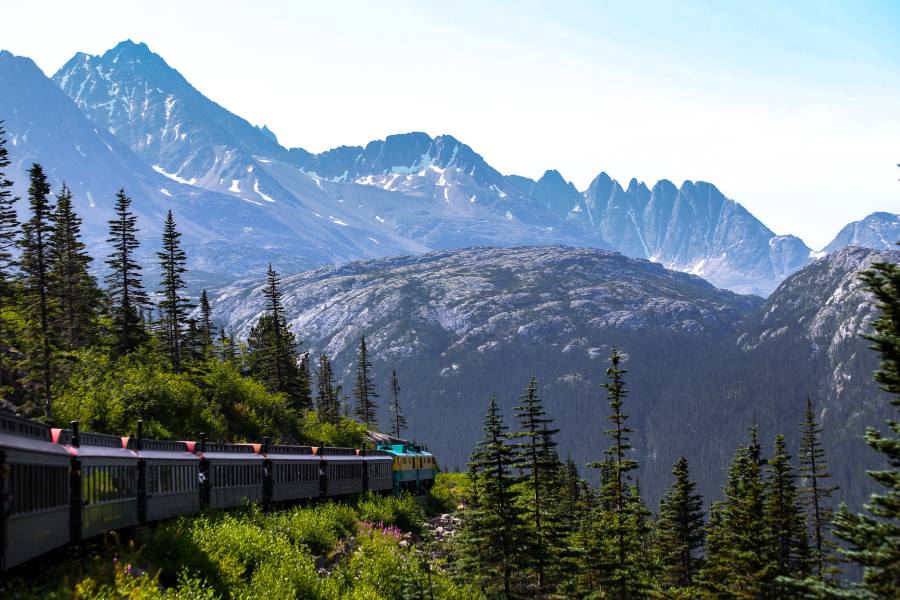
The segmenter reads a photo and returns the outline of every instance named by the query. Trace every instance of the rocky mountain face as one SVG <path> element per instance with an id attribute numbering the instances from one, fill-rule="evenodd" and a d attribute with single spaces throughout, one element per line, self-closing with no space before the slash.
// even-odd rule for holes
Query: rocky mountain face
<path id="1" fill-rule="evenodd" d="M 192 276 L 200 280 L 222 281 L 223 274 L 233 277 L 246 274 L 248 265 L 264 266 L 266 260 L 281 260 L 297 269 L 309 264 L 292 258 L 302 254 L 290 230 L 253 206 L 236 200 L 231 197 L 173 181 L 152 170 L 115 137 L 91 123 L 59 88 L 48 79 L 30 59 L 0 51 L 0 114 L 5 122 L 7 145 L 12 164 L 6 176 L 15 182 L 15 192 L 24 199 L 29 185 L 27 171 L 35 161 L 44 165 L 55 193 L 65 181 L 73 192 L 78 213 L 84 219 L 83 232 L 88 246 L 99 260 L 106 255 L 107 221 L 112 218 L 115 194 L 122 187 L 133 198 L 142 240 L 141 256 L 145 259 L 145 272 L 152 272 L 162 223 L 168 208 L 174 209 L 191 259 Z M 27 203 L 23 200 L 17 204 L 22 217 L 26 219 Z M 94 265 L 102 269 L 102 259 Z"/>
<path id="2" fill-rule="evenodd" d="M 896 249 L 900 238 L 900 215 L 886 212 L 876 212 L 869 215 L 860 221 L 851 222 L 842 229 L 835 238 L 823 251 L 832 252 L 846 246 L 856 246 L 884 250 Z"/>
<path id="3" fill-rule="evenodd" d="M 312 265 L 480 245 L 509 246 L 539 243 L 606 248 L 661 263 L 668 268 L 698 274 L 720 287 L 767 296 L 785 277 L 812 260 L 810 250 L 797 237 L 776 235 L 743 208 L 707 182 L 684 182 L 679 188 L 664 179 L 650 187 L 633 179 L 625 189 L 603 172 L 582 192 L 551 169 L 538 180 L 498 172 L 472 148 L 449 135 L 399 134 L 361 146 L 343 146 L 318 154 L 282 147 L 268 127 L 254 126 L 204 96 L 146 45 L 125 41 L 98 57 L 78 53 L 52 78 L 101 132 L 113 135 L 159 173 L 176 182 L 203 188 L 255 205 L 305 239 L 303 261 Z"/>
<path id="4" fill-rule="evenodd" d="M 766 440 L 783 431 L 795 446 L 806 395 L 819 401 L 833 468 L 844 486 L 843 499 L 861 501 L 867 490 L 860 468 L 873 460 L 861 438 L 864 426 L 879 423 L 884 411 L 870 374 L 878 361 L 860 337 L 875 312 L 856 281 L 859 272 L 876 260 L 900 256 L 856 248 L 843 249 L 817 261 L 790 277 L 766 302 L 717 289 L 698 277 L 665 269 L 661 265 L 608 252 L 556 246 L 502 249 L 482 248 L 362 262 L 316 270 L 284 278 L 285 305 L 290 324 L 313 357 L 324 351 L 333 357 L 346 389 L 351 388 L 358 335 L 366 334 L 380 391 L 386 391 L 391 368 L 399 373 L 412 434 L 430 443 L 448 468 L 463 467 L 475 441 L 489 394 L 496 393 L 512 420 L 512 409 L 532 374 L 538 378 L 544 399 L 561 430 L 561 452 L 582 464 L 598 459 L 604 445 L 606 359 L 613 345 L 627 353 L 628 411 L 636 431 L 634 440 L 642 465 L 641 486 L 654 502 L 662 494 L 673 462 L 687 455 L 707 497 L 717 497 L 730 456 L 755 420 Z M 220 291 L 214 305 L 215 317 L 243 336 L 264 308 L 261 286 L 232 286 Z"/>

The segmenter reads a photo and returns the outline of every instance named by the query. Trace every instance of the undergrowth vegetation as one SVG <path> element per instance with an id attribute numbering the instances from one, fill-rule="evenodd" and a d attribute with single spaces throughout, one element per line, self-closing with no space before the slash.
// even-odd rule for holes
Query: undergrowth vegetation
<path id="1" fill-rule="evenodd" d="M 0 586 L 0 596 L 7 598 L 75 598 L 84 600 L 129 599 L 151 600 L 174 599 L 321 599 L 350 600 L 406 598 L 462 599 L 479 597 L 478 593 L 453 578 L 444 570 L 429 563 L 422 549 L 424 542 L 420 536 L 427 516 L 423 506 L 438 503 L 431 497 L 365 495 L 353 501 L 315 503 L 264 514 L 256 505 L 228 512 L 212 512 L 171 520 L 139 532 L 132 540 L 120 540 L 111 535 L 103 546 L 81 560 L 71 560 L 45 570 L 36 578 L 21 576 Z"/>

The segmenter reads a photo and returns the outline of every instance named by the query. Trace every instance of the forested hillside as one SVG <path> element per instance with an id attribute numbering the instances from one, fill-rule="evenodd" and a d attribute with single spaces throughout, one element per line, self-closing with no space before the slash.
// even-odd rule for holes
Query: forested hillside
<path id="1" fill-rule="evenodd" d="M 878 362 L 861 336 L 876 313 L 857 276 L 876 260 L 897 260 L 898 254 L 849 247 L 821 259 L 787 280 L 767 301 L 719 290 L 697 277 L 665 270 L 660 265 L 598 250 L 557 247 L 528 247 L 507 249 L 482 248 L 362 262 L 290 276 L 283 281 L 285 318 L 313 356 L 326 352 L 333 360 L 337 377 L 348 390 L 354 376 L 358 336 L 367 335 L 376 388 L 386 392 L 392 369 L 396 371 L 403 387 L 400 399 L 414 435 L 429 442 L 449 468 L 463 468 L 476 438 L 479 408 L 489 394 L 496 394 L 501 408 L 510 409 L 530 376 L 537 376 L 548 410 L 561 429 L 560 454 L 572 457 L 581 469 L 593 459 L 604 429 L 602 394 L 606 356 L 613 345 L 621 348 L 632 391 L 630 413 L 636 428 L 635 449 L 641 460 L 640 478 L 645 496 L 655 502 L 662 494 L 673 454 L 690 458 L 702 493 L 711 500 L 719 495 L 720 480 L 738 440 L 755 421 L 764 436 L 782 432 L 795 449 L 807 395 L 821 407 L 827 444 L 836 448 L 834 468 L 842 485 L 839 497 L 859 504 L 868 489 L 858 465 L 874 465 L 874 456 L 859 440 L 866 424 L 883 416 L 879 393 L 870 375 Z M 212 313 L 240 338 L 246 334 L 265 304 L 261 285 L 232 286 L 217 293 Z"/>

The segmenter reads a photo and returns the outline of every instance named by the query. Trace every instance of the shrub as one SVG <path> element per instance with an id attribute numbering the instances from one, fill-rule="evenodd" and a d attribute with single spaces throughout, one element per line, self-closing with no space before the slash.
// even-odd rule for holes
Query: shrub
<path id="1" fill-rule="evenodd" d="M 411 531 L 417 533 L 421 532 L 425 517 L 424 513 L 415 496 L 405 493 L 400 496 L 384 496 L 368 493 L 357 502 L 357 509 L 360 519 L 372 523 L 380 523 L 386 525 L 394 525 L 406 531 Z"/>
<path id="2" fill-rule="evenodd" d="M 86 351 L 77 353 L 70 378 L 53 406 L 58 420 L 64 423 L 78 419 L 83 430 L 123 434 L 135 432 L 137 420 L 144 419 L 146 434 L 152 437 L 186 439 L 204 430 L 214 436 L 222 435 L 225 431 L 224 419 L 204 399 L 199 388 L 184 375 L 172 373 L 150 350 L 144 350 L 113 360 L 101 351 Z"/>

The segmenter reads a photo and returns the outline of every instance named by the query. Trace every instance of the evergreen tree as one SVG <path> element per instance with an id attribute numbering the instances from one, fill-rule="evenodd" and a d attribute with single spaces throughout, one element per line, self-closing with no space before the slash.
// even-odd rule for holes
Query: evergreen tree
<path id="1" fill-rule="evenodd" d="M 219 346 L 219 356 L 221 361 L 232 363 L 236 362 L 237 356 L 237 350 L 232 336 L 227 336 L 224 327 L 220 327 L 218 340 Z"/>
<path id="2" fill-rule="evenodd" d="M 57 333 L 62 349 L 71 350 L 88 347 L 96 337 L 96 310 L 102 296 L 95 279 L 88 271 L 92 258 L 88 255 L 80 234 L 81 220 L 74 210 L 71 191 L 64 184 L 57 200 L 54 218 L 54 230 L 50 240 L 52 263 L 50 278 L 52 282 L 52 292 L 56 305 L 53 326 Z"/>
<path id="3" fill-rule="evenodd" d="M 868 472 L 869 476 L 885 491 L 873 493 L 865 507 L 868 514 L 853 514 L 844 505 L 839 509 L 834 522 L 834 534 L 851 546 L 841 550 L 846 557 L 864 567 L 862 588 L 874 598 L 900 598 L 900 420 L 891 419 L 887 422 L 890 433 L 883 433 L 871 428 L 867 430 L 865 438 L 868 445 L 885 457 L 887 465 L 884 469 Z M 900 265 L 882 262 L 875 264 L 860 277 L 874 298 L 882 314 L 873 322 L 874 333 L 867 336 L 881 356 L 879 369 L 875 374 L 875 379 L 889 396 L 891 405 L 900 409 Z"/>
<path id="4" fill-rule="evenodd" d="M 369 429 L 377 429 L 377 408 L 374 400 L 379 396 L 375 390 L 371 375 L 372 367 L 368 354 L 365 337 L 361 335 L 357 359 L 357 373 L 353 393 L 356 400 L 356 417 Z"/>
<path id="5" fill-rule="evenodd" d="M 54 231 L 53 208 L 49 200 L 50 186 L 40 164 L 34 164 L 30 170 L 29 202 L 31 217 L 23 226 L 21 262 L 23 281 L 24 306 L 27 325 L 28 367 L 28 379 L 43 407 L 44 413 L 48 418 L 51 414 L 53 370 L 52 366 L 53 352 L 56 345 L 55 334 L 51 327 L 55 306 L 52 305 L 51 274 L 53 263 L 50 240 Z"/>
<path id="6" fill-rule="evenodd" d="M 312 388 L 312 384 L 308 352 L 304 352 L 300 357 L 298 369 L 298 407 L 307 410 L 313 407 Z"/>
<path id="7" fill-rule="evenodd" d="M 484 437 L 476 446 L 469 465 L 472 484 L 477 490 L 475 495 L 477 499 L 464 513 L 464 524 L 461 543 L 462 564 L 474 570 L 473 574 L 488 593 L 499 593 L 508 600 L 514 596 L 513 582 L 521 560 L 521 552 L 525 545 L 525 531 L 521 510 L 517 505 L 512 470 L 516 461 L 514 450 L 508 443 L 507 428 L 503 423 L 501 410 L 492 396 L 484 423 Z"/>
<path id="8" fill-rule="evenodd" d="M 111 269 L 105 280 L 107 284 L 112 318 L 112 329 L 116 342 L 116 350 L 119 355 L 130 353 L 145 341 L 146 334 L 141 317 L 141 311 L 149 303 L 141 281 L 141 266 L 134 260 L 134 255 L 139 245 L 137 238 L 137 218 L 130 208 L 132 201 L 122 188 L 117 194 L 115 209 L 116 217 L 109 221 L 109 237 L 106 241 L 113 246 L 113 252 L 105 262 Z"/>
<path id="9" fill-rule="evenodd" d="M 310 397 L 304 386 L 298 362 L 297 340 L 288 327 L 284 314 L 279 286 L 280 280 L 270 264 L 267 273 L 267 283 L 263 290 L 267 303 L 267 309 L 256 324 L 252 327 L 247 340 L 249 366 L 251 374 L 273 392 L 281 392 L 287 395 L 296 409 L 303 410 L 309 408 Z"/>
<path id="10" fill-rule="evenodd" d="M 391 410 L 393 430 L 393 437 L 400 438 L 402 431 L 407 425 L 406 419 L 401 410 L 399 399 L 400 387 L 399 380 L 396 373 L 396 370 L 392 370 L 391 381 L 391 391 L 392 397 Z"/>
<path id="11" fill-rule="evenodd" d="M 316 374 L 317 378 L 317 388 L 316 407 L 321 421 L 336 424 L 339 422 L 339 413 L 338 398 L 334 388 L 333 375 L 329 360 L 326 354 L 322 354 L 319 358 Z"/>
<path id="12" fill-rule="evenodd" d="M 805 416 L 802 426 L 799 463 L 799 473 L 802 484 L 800 488 L 801 499 L 807 508 L 809 526 L 812 532 L 814 573 L 816 577 L 835 572 L 837 568 L 828 566 L 833 560 L 834 543 L 829 538 L 830 524 L 832 513 L 829 499 L 838 486 L 830 486 L 826 481 L 831 478 L 826 461 L 825 450 L 819 438 L 822 428 L 816 420 L 813 401 L 807 396 Z"/>
<path id="13" fill-rule="evenodd" d="M 2 120 L 0 122 L 0 311 L 11 304 L 13 285 L 13 272 L 17 264 L 14 251 L 18 241 L 19 231 L 19 225 L 15 208 L 15 204 L 18 198 L 13 195 L 10 189 L 14 184 L 6 178 L 6 170 L 11 163 L 6 146 L 5 131 Z M 4 334 L 5 330 L 0 330 L 0 334 Z"/>
<path id="14" fill-rule="evenodd" d="M 695 493 L 696 483 L 690 479 L 688 460 L 682 456 L 675 464 L 672 473 L 675 477 L 675 481 L 661 500 L 656 531 L 657 552 L 661 566 L 660 582 L 663 589 L 687 589 L 691 587 L 702 563 L 701 553 L 704 541 L 704 522 L 702 497 Z"/>
<path id="15" fill-rule="evenodd" d="M 610 440 L 611 446 L 604 452 L 605 461 L 591 465 L 607 469 L 608 476 L 602 483 L 600 494 L 602 504 L 607 510 L 607 514 L 603 515 L 603 528 L 612 546 L 604 555 L 594 558 L 606 565 L 602 583 L 603 587 L 609 589 L 612 596 L 621 599 L 629 598 L 637 593 L 642 584 L 637 572 L 640 567 L 637 563 L 637 540 L 635 536 L 635 516 L 631 510 L 635 506 L 629 502 L 629 473 L 637 468 L 637 461 L 629 457 L 633 448 L 628 437 L 634 430 L 627 425 L 628 415 L 624 413 L 624 400 L 627 394 L 623 376 L 627 371 L 620 367 L 621 354 L 613 347 L 610 358 L 611 367 L 607 370 L 608 383 L 604 384 L 611 412 L 607 418 L 613 425 L 604 433 Z"/>
<path id="16" fill-rule="evenodd" d="M 517 452 L 517 464 L 527 491 L 526 516 L 532 529 L 531 542 L 528 554 L 538 577 L 538 590 L 545 590 L 547 583 L 545 576 L 546 566 L 555 562 L 560 540 L 554 534 L 558 529 L 546 526 L 542 520 L 548 516 L 548 505 L 551 500 L 549 486 L 552 476 L 558 465 L 554 435 L 560 430 L 552 428 L 552 420 L 547 416 L 537 391 L 537 379 L 532 377 L 519 405 L 515 409 L 521 430 L 512 434 L 510 438 L 523 440 L 514 446 Z"/>
<path id="17" fill-rule="evenodd" d="M 161 271 L 160 294 L 162 298 L 159 303 L 159 309 L 161 313 L 160 330 L 174 372 L 180 372 L 182 359 L 182 345 L 185 332 L 187 314 L 191 307 L 189 301 L 181 294 L 185 287 L 183 275 L 186 271 L 186 255 L 180 245 L 181 234 L 177 231 L 172 212 L 169 209 L 164 226 L 162 241 L 162 251 L 157 253 L 160 263 Z"/>
<path id="18" fill-rule="evenodd" d="M 786 588 L 775 579 L 779 577 L 804 578 L 810 573 L 810 552 L 804 515 L 800 502 L 793 469 L 786 451 L 784 437 L 779 434 L 775 438 L 773 455 L 767 466 L 765 522 L 769 532 L 766 538 L 769 543 L 769 564 L 766 574 L 768 592 L 766 598 L 791 598 L 794 592 Z"/>
<path id="19" fill-rule="evenodd" d="M 11 387 L 17 385 L 19 377 L 15 369 L 16 362 L 13 358 L 13 348 L 19 345 L 16 335 L 16 330 L 8 321 L 7 309 L 15 303 L 15 288 L 14 272 L 17 265 L 15 251 L 20 233 L 15 206 L 18 199 L 10 191 L 13 183 L 6 178 L 6 170 L 10 164 L 2 121 L 0 121 L 0 395 L 4 396 Z"/>
<path id="20" fill-rule="evenodd" d="M 707 536 L 707 559 L 698 576 L 707 597 L 720 598 L 760 598 L 765 590 L 764 583 L 769 561 L 767 550 L 770 546 L 768 529 L 765 518 L 765 491 L 762 476 L 756 430 L 751 431 L 751 443 L 749 447 L 740 446 L 729 468 L 727 482 L 724 489 L 725 501 L 717 506 L 715 515 L 711 512 Z"/>
<path id="21" fill-rule="evenodd" d="M 204 358 L 212 356 L 213 342 L 213 332 L 214 326 L 212 322 L 211 310 L 206 290 L 204 289 L 201 293 L 199 302 L 200 316 L 199 328 L 200 342 L 202 349 L 202 355 Z"/>

